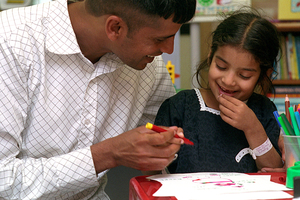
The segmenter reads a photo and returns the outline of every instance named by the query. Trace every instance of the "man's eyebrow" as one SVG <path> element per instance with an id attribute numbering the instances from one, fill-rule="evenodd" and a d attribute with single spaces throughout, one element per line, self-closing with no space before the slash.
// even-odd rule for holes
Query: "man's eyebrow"
<path id="1" fill-rule="evenodd" d="M 167 36 L 157 37 L 158 38 L 167 39 L 175 36 L 175 34 Z"/>
<path id="2" fill-rule="evenodd" d="M 253 72 L 251 71 L 256 72 L 257 72 L 257 70 L 252 68 L 248 68 L 244 67 L 245 68 L 240 68 L 243 70 Z M 228 62 L 221 57 L 217 55 L 216 54 L 216 58 L 217 58 L 227 64 L 230 64 Z"/>
<path id="3" fill-rule="evenodd" d="M 170 38 L 175 36 L 175 34 L 173 34 L 171 35 L 166 37 L 166 38 Z"/>

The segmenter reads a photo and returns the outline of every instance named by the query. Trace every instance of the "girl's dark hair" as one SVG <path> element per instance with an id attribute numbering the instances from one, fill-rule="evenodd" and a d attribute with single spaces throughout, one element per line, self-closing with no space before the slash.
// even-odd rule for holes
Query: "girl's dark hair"
<path id="1" fill-rule="evenodd" d="M 162 17 L 166 19 L 171 17 L 174 23 L 182 24 L 187 22 L 192 19 L 195 13 L 196 5 L 196 0 L 86 0 L 86 5 L 88 12 L 95 16 L 99 16 L 109 14 L 115 15 L 121 17 L 127 24 L 130 29 L 139 28 L 139 27 L 150 23 L 156 18 Z M 155 24 L 155 22 L 152 23 Z"/>
<path id="2" fill-rule="evenodd" d="M 204 69 L 208 69 L 212 61 L 213 56 L 219 47 L 226 45 L 239 48 L 252 54 L 254 58 L 260 65 L 261 72 L 257 83 L 260 87 L 261 91 L 264 94 L 268 93 L 273 87 L 271 77 L 271 75 L 267 73 L 271 71 L 276 73 L 274 69 L 279 59 L 278 55 L 281 50 L 279 33 L 274 25 L 269 21 L 261 16 L 258 11 L 248 8 L 244 8 L 235 12 L 226 17 L 225 20 L 220 23 L 212 34 L 212 44 L 210 50 L 210 54 L 208 58 L 201 62 L 197 69 L 196 76 L 198 84 L 201 86 L 200 80 L 202 77 L 200 72 Z"/>

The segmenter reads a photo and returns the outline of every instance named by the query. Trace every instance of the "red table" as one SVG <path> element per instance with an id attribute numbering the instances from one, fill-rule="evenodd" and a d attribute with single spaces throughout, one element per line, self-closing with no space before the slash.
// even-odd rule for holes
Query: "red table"
<path id="1" fill-rule="evenodd" d="M 138 176 L 136 177 L 135 177 L 130 180 L 129 189 L 129 200 L 178 200 L 174 197 L 153 197 L 152 195 L 161 187 L 161 183 L 160 183 L 156 181 L 146 179 L 147 176 Z M 278 183 L 285 184 L 286 174 L 287 173 L 281 172 L 275 173 L 250 173 L 251 176 L 251 174 L 258 175 L 271 175 L 271 181 Z M 292 195 L 293 195 L 293 191 L 285 191 L 288 193 Z M 292 200 L 292 198 L 288 199 L 284 199 L 287 200 Z"/>

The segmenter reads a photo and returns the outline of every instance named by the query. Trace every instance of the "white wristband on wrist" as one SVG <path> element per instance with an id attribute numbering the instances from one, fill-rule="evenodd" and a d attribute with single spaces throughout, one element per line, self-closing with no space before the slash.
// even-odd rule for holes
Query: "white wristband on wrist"
<path id="1" fill-rule="evenodd" d="M 264 143 L 252 150 L 249 148 L 245 148 L 240 151 L 236 156 L 235 158 L 237 162 L 241 162 L 240 161 L 243 157 L 244 156 L 249 153 L 253 158 L 255 161 L 256 157 L 257 156 L 261 156 L 263 155 L 272 149 L 272 144 L 269 139 L 268 137 L 267 139 Z"/>

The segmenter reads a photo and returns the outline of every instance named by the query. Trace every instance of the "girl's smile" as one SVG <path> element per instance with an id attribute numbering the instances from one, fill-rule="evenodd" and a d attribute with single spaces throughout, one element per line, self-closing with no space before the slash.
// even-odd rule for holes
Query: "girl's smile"
<path id="1" fill-rule="evenodd" d="M 230 96 L 243 101 L 247 100 L 252 94 L 257 84 L 260 74 L 260 65 L 249 52 L 245 51 L 233 46 L 226 45 L 218 48 L 214 55 L 209 69 L 208 78 L 210 88 L 216 99 L 221 94 Z"/>
<path id="2" fill-rule="evenodd" d="M 224 94 L 228 96 L 234 96 L 234 95 L 236 91 L 232 90 L 229 90 L 219 85 L 218 84 L 219 88 L 219 94 Z"/>

